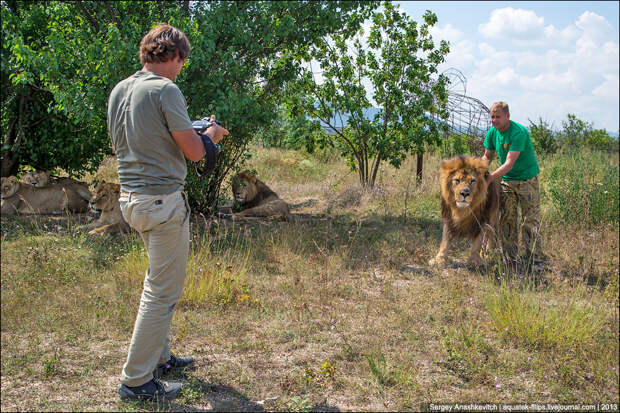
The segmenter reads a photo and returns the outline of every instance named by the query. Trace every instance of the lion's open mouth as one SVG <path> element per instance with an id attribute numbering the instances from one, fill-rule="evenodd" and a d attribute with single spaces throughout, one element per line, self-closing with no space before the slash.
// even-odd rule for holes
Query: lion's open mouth
<path id="1" fill-rule="evenodd" d="M 458 208 L 462 208 L 469 207 L 470 203 L 471 202 L 465 201 L 456 201 L 456 204 Z"/>
<path id="2" fill-rule="evenodd" d="M 238 203 L 242 203 L 244 202 L 244 198 L 242 197 L 237 196 L 236 198 L 235 196 L 235 198 Z"/>

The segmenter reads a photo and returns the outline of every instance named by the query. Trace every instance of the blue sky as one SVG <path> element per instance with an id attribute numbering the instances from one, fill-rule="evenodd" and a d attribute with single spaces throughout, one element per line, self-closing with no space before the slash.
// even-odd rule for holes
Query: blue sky
<path id="1" fill-rule="evenodd" d="M 617 133 L 619 129 L 619 2 L 558 1 L 548 2 L 508 1 L 478 2 L 456 1 L 434 2 L 403 1 L 395 2 L 418 23 L 427 8 L 438 14 L 438 22 L 432 32 L 434 38 L 449 40 L 451 51 L 442 69 L 453 67 L 461 71 L 467 79 L 466 94 L 479 99 L 488 106 L 499 100 L 505 101 L 510 105 L 511 119 L 526 125 L 541 118 L 549 122 L 554 129 L 560 129 L 569 112 L 585 121 L 592 122 L 595 128 Z"/>

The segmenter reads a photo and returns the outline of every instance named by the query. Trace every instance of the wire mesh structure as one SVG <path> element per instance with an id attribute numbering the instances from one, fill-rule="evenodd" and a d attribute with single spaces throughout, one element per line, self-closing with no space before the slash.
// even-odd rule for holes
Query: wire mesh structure
<path id="1" fill-rule="evenodd" d="M 448 88 L 448 97 L 447 108 L 449 112 L 449 118 L 445 121 L 453 132 L 467 135 L 473 138 L 484 136 L 491 126 L 489 110 L 480 100 L 466 95 L 466 78 L 458 69 L 450 68 L 443 73 L 450 81 Z"/>

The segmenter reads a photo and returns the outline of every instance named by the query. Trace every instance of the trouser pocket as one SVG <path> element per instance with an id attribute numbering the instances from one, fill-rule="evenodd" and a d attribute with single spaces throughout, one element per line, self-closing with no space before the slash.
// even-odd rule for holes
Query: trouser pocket
<path id="1" fill-rule="evenodd" d="M 121 210 L 124 217 L 131 227 L 135 229 L 139 232 L 144 232 L 151 231 L 157 227 L 165 224 L 179 221 L 179 224 L 185 221 L 188 214 L 188 208 L 180 190 L 174 193 L 166 195 L 154 195 L 132 194 L 128 197 L 120 197 Z"/>

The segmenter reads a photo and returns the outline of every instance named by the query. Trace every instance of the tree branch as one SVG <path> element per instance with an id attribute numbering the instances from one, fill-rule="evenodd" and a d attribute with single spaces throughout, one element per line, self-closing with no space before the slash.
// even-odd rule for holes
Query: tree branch
<path id="1" fill-rule="evenodd" d="M 98 23 L 96 19 L 93 18 L 93 17 L 86 6 L 83 2 L 83 1 L 80 0 L 75 2 L 76 5 L 80 10 L 84 16 L 89 22 L 93 28 L 97 33 L 101 31 Z"/>
<path id="2" fill-rule="evenodd" d="M 112 21 L 117 27 L 118 23 L 118 22 L 115 14 L 109 2 L 110 1 L 104 1 L 103 3 L 105 7 L 110 15 Z"/>

